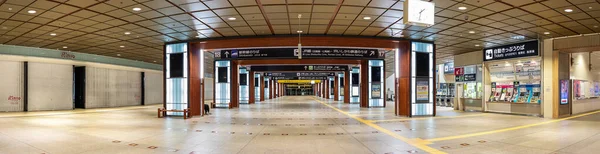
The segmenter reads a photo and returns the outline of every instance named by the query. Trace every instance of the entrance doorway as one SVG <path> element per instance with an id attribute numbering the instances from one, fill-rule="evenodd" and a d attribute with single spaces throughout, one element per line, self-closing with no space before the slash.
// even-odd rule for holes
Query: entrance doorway
<path id="1" fill-rule="evenodd" d="M 80 108 L 84 109 L 85 107 L 85 67 L 83 66 L 75 66 L 73 72 L 73 92 L 74 108 Z"/>

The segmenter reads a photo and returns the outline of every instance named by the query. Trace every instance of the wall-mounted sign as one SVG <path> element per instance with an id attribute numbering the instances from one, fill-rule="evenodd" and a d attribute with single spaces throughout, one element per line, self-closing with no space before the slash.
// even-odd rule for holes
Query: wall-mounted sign
<path id="1" fill-rule="evenodd" d="M 426 27 L 434 25 L 434 21 L 435 15 L 434 17 L 435 4 L 431 2 L 428 2 L 420 0 L 405 0 L 404 3 L 404 16 L 403 20 L 404 24 L 409 24 L 422 26 L 426 26 Z"/>
<path id="2" fill-rule="evenodd" d="M 458 76 L 459 75 L 463 75 L 464 73 L 464 69 L 461 67 L 457 68 L 454 68 L 454 75 Z"/>
<path id="3" fill-rule="evenodd" d="M 428 103 L 429 97 L 429 82 L 426 80 L 419 80 L 421 81 L 416 81 L 416 103 Z"/>
<path id="4" fill-rule="evenodd" d="M 215 59 L 268 59 L 279 58 L 298 59 L 298 48 L 258 48 L 256 49 L 243 49 L 223 50 L 215 52 Z M 384 52 L 380 52 L 376 49 L 365 49 L 343 48 L 302 48 L 302 58 L 340 58 L 363 59 L 384 59 Z"/>
<path id="5" fill-rule="evenodd" d="M 73 54 L 68 52 L 62 52 L 60 57 L 64 59 L 74 59 L 77 57 Z"/>
<path id="6" fill-rule="evenodd" d="M 372 87 L 371 90 L 371 97 L 372 99 L 376 99 L 381 98 L 381 85 L 377 84 L 374 84 L 370 87 Z"/>
<path id="7" fill-rule="evenodd" d="M 484 61 L 495 60 L 514 58 L 532 56 L 538 56 L 539 54 L 539 44 L 537 40 L 533 41 L 532 41 L 515 44 L 501 46 L 490 48 L 485 48 L 484 51 Z"/>
<path id="8" fill-rule="evenodd" d="M 569 80 L 560 80 L 560 103 L 561 105 L 566 104 L 568 104 L 569 100 Z"/>
<path id="9" fill-rule="evenodd" d="M 279 66 L 251 66 L 249 70 L 261 72 L 274 71 L 344 71 L 348 70 L 348 66 L 346 65 L 289 65 L 283 66 L 277 65 Z"/>
<path id="10" fill-rule="evenodd" d="M 463 80 L 461 81 L 466 81 L 464 82 L 469 81 L 476 81 L 476 74 L 463 74 L 465 75 L 461 75 L 463 76 Z"/>
<path id="11" fill-rule="evenodd" d="M 450 74 L 454 73 L 454 63 L 445 63 L 444 66 L 444 73 L 446 74 Z"/>

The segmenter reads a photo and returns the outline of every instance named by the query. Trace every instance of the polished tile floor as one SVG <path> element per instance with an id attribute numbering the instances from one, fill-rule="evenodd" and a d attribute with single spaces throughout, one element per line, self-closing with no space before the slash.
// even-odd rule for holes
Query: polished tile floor
<path id="1" fill-rule="evenodd" d="M 192 154 L 217 153 L 227 154 L 236 153 L 250 154 L 311 153 L 323 153 L 327 154 L 346 153 L 362 154 L 367 153 L 387 154 L 416 153 L 521 153 L 525 154 L 548 153 L 600 153 L 600 113 L 595 112 L 568 119 L 546 119 L 534 117 L 487 113 L 457 112 L 447 108 L 438 108 L 438 117 L 405 118 L 394 116 L 392 107 L 367 109 L 359 108 L 357 104 L 346 104 L 309 96 L 287 96 L 251 105 L 242 105 L 236 109 L 212 109 L 212 115 L 184 120 L 180 117 L 156 118 L 156 109 L 160 106 L 146 106 L 109 109 L 99 109 L 50 112 L 0 113 L 0 154 L 37 154 L 41 153 L 54 154 L 127 154 L 171 153 Z"/>

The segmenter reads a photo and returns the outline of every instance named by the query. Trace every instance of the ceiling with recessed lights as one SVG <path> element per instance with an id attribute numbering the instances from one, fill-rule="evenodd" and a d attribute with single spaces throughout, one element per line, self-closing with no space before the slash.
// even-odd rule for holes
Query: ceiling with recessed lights
<path id="1" fill-rule="evenodd" d="M 436 5 L 435 25 L 430 27 L 402 25 L 403 9 L 403 0 L 206 0 L 40 0 L 0 0 L 0 43 L 7 44 L 65 50 L 124 58 L 149 62 L 162 63 L 162 51 L 164 42 L 180 41 L 204 38 L 295 34 L 301 30 L 304 34 L 381 37 L 393 37 L 422 40 L 435 41 L 439 59 L 456 54 L 479 50 L 485 47 L 512 43 L 528 39 L 556 37 L 600 32 L 600 0 L 432 0 Z M 298 21 L 298 14 L 302 14 L 302 19 Z"/>

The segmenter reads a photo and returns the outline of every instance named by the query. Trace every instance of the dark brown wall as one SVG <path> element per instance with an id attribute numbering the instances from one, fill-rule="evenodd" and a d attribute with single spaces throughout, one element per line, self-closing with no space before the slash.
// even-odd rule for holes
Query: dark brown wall
<path id="1" fill-rule="evenodd" d="M 255 102 L 255 84 L 257 84 L 253 82 L 255 82 L 254 71 L 249 71 L 248 78 L 249 76 L 249 104 L 254 104 Z"/>
<path id="2" fill-rule="evenodd" d="M 395 94 L 396 114 L 404 116 L 410 116 L 410 110 L 411 105 L 410 98 L 411 91 L 410 88 L 410 63 L 411 58 L 410 57 L 411 52 L 410 51 L 410 42 L 399 42 L 399 49 L 397 53 L 399 58 L 398 66 L 396 66 L 399 70 L 398 79 L 396 80 L 397 86 L 395 90 Z"/>
<path id="3" fill-rule="evenodd" d="M 334 90 L 334 101 L 338 101 L 339 99 L 339 77 L 337 76 L 337 72 L 334 77 L 334 86 L 333 84 Z"/>
<path id="4" fill-rule="evenodd" d="M 351 68 L 348 69 L 348 70 L 344 72 L 344 97 L 343 99 L 344 103 L 350 103 L 350 96 L 351 98 L 350 90 L 351 86 L 350 85 L 350 75 L 351 77 L 350 70 Z"/>
<path id="5" fill-rule="evenodd" d="M 370 98 L 368 97 L 370 90 L 368 84 L 369 84 L 368 81 L 368 60 L 364 60 L 361 62 L 360 71 L 360 92 L 360 107 L 368 107 L 368 102 Z"/>
<path id="6" fill-rule="evenodd" d="M 239 107 L 239 79 L 238 81 L 239 75 L 239 69 L 238 65 L 236 61 L 231 61 L 230 63 L 231 75 L 230 92 L 231 96 L 229 108 L 234 108 Z"/>
<path id="7" fill-rule="evenodd" d="M 265 92 L 264 88 L 265 90 L 264 80 L 264 76 L 260 75 L 259 79 L 260 81 L 260 91 L 259 89 L 260 96 L 260 100 L 261 102 L 265 100 Z"/>
<path id="8" fill-rule="evenodd" d="M 189 71 L 188 75 L 189 83 L 189 106 L 191 115 L 202 115 L 203 100 L 201 95 L 203 91 L 201 84 L 200 75 L 200 69 L 202 64 L 200 62 L 200 48 L 196 45 L 192 44 L 188 46 L 188 56 L 189 68 L 188 66 Z"/>

